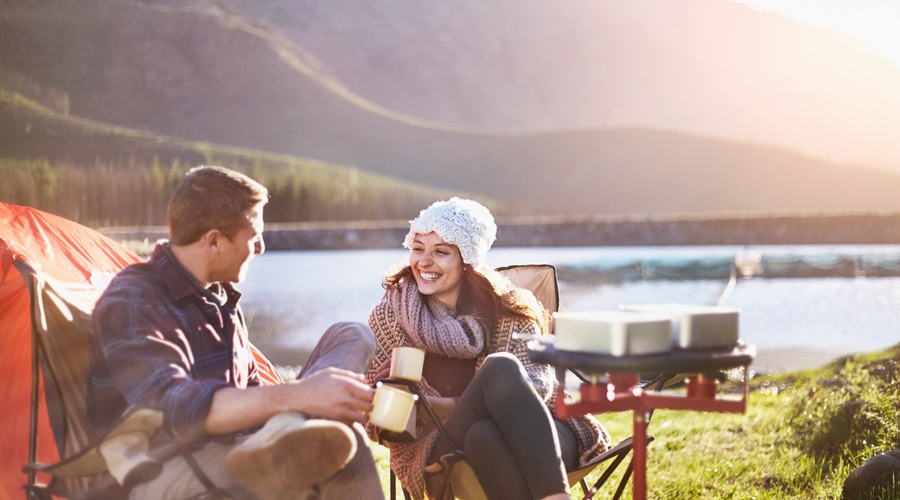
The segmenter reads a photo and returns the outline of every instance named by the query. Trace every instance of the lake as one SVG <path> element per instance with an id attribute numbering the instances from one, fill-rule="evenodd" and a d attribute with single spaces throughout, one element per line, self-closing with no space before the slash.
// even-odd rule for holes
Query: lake
<path id="1" fill-rule="evenodd" d="M 758 355 L 751 368 L 759 372 L 794 370 L 819 366 L 841 355 L 878 350 L 900 342 L 900 277 L 741 278 L 725 296 L 724 305 L 740 309 L 740 336 L 745 342 L 757 345 Z M 381 280 L 386 270 L 407 259 L 407 250 L 373 250 L 285 251 L 265 253 L 253 260 L 246 281 L 238 286 L 245 293 L 242 301 L 254 342 L 278 365 L 300 365 L 328 325 L 341 320 L 366 321 L 369 312 L 382 296 Z M 560 279 L 561 309 L 573 311 L 617 308 L 621 305 L 655 303 L 716 304 L 726 290 L 728 279 L 666 280 L 644 280 L 607 284 L 596 284 Z M 592 266 L 638 258 L 692 261 L 704 258 L 746 254 L 748 249 L 740 247 L 619 247 L 497 248 L 490 250 L 487 263 L 494 267 L 513 264 L 546 263 L 561 266 Z M 773 247 L 757 246 L 751 250 L 765 255 L 772 252 L 811 256 L 838 254 L 870 255 L 900 253 L 898 246 Z"/>

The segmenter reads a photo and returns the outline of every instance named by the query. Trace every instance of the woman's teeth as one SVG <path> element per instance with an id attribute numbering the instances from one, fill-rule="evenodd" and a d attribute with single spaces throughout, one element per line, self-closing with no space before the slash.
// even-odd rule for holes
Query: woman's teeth
<path id="1" fill-rule="evenodd" d="M 420 275 L 421 278 L 426 281 L 433 281 L 437 279 L 439 275 L 435 273 L 427 273 L 421 272 Z"/>

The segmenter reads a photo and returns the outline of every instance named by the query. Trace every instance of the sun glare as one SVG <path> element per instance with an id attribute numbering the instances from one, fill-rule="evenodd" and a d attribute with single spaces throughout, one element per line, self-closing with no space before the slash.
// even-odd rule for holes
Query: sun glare
<path id="1" fill-rule="evenodd" d="M 900 3 L 896 0 L 732 0 L 747 5 L 757 10 L 777 12 L 806 25 L 835 31 L 854 38 L 873 49 L 889 61 L 896 69 L 900 71 L 900 30 L 896 29 L 896 23 L 900 16 Z"/>

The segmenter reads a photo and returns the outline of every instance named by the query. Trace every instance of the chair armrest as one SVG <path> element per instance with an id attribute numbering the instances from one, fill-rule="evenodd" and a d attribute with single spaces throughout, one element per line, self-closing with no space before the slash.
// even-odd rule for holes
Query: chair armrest
<path id="1" fill-rule="evenodd" d="M 148 436 L 152 435 L 162 425 L 164 416 L 161 410 L 149 408 L 132 408 L 127 411 L 116 425 L 104 436 L 87 447 L 76 455 L 55 464 L 27 464 L 25 469 L 44 472 L 54 476 L 72 478 L 89 476 L 104 472 L 108 470 L 106 462 L 100 452 L 101 445 L 122 435 L 134 433 L 144 433 Z"/>

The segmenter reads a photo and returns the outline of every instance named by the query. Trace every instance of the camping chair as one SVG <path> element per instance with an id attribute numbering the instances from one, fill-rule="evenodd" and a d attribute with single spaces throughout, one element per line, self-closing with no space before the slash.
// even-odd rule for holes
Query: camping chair
<path id="1" fill-rule="evenodd" d="M 32 297 L 32 314 L 33 332 L 32 341 L 33 381 L 42 380 L 50 422 L 61 460 L 54 464 L 36 463 L 35 450 L 37 443 L 37 427 L 33 425 L 30 434 L 31 450 L 28 462 L 22 470 L 30 476 L 25 488 L 27 499 L 46 500 L 54 497 L 77 498 L 122 498 L 131 487 L 154 478 L 162 471 L 162 462 L 182 454 L 210 494 L 222 495 L 195 463 L 184 445 L 166 423 L 162 411 L 148 408 L 131 408 L 107 435 L 97 438 L 91 437 L 86 400 L 90 363 L 89 327 L 90 313 L 76 305 L 78 299 L 68 299 L 69 290 L 45 279 L 22 261 L 16 265 L 25 277 Z M 159 429 L 165 430 L 176 444 L 150 456 L 147 452 L 147 440 Z M 37 384 L 33 384 L 32 421 L 37 418 L 39 399 Z M 48 474 L 51 479 L 46 485 L 38 483 L 35 476 L 38 472 Z"/>
<path id="2" fill-rule="evenodd" d="M 90 315 L 106 278 L 131 263 L 140 262 L 140 258 L 98 233 L 67 220 L 31 209 L 0 204 L 0 289 L 4 297 L 19 296 L 14 308 L 0 309 L 0 322 L 6 335 L 21 334 L 22 354 L 9 362 L 22 358 L 15 379 L 6 382 L 16 387 L 15 400 L 23 399 L 22 405 L 8 408 L 11 412 L 28 413 L 27 457 L 22 456 L 17 465 L 28 477 L 24 489 L 28 500 L 123 498 L 130 487 L 156 477 L 166 460 L 181 455 L 207 490 L 202 496 L 209 498 L 227 498 L 227 493 L 216 489 L 190 455 L 185 445 L 168 425 L 161 410 L 149 408 L 130 408 L 106 436 L 93 436 L 89 425 L 87 399 L 90 365 Z M 156 432 L 167 432 L 172 444 L 147 454 L 146 439 Z M 276 383 L 280 378 L 262 354 L 254 350 L 265 383 Z M 26 403 L 27 375 L 30 364 L 30 403 Z M 14 437 L 17 442 L 25 432 L 16 428 Z M 18 457 L 19 450 L 5 447 Z"/>
<path id="3" fill-rule="evenodd" d="M 628 437 L 583 466 L 567 474 L 569 485 L 580 484 L 585 499 L 591 499 L 608 480 L 627 457 L 632 448 L 632 438 Z M 559 305 L 559 294 L 557 272 L 553 265 L 516 265 L 503 267 L 496 269 L 517 286 L 531 290 L 549 313 L 557 312 Z M 450 473 L 450 481 L 454 497 L 463 500 L 488 500 L 474 472 L 464 459 L 454 465 Z M 465 456 L 460 447 L 452 440 L 443 427 L 440 419 L 436 414 L 419 387 L 414 382 L 398 379 L 383 379 L 383 383 L 404 385 L 412 392 L 418 396 L 418 405 L 422 407 L 435 425 L 442 439 L 447 440 L 460 456 Z M 630 461 L 617 488 L 614 499 L 620 498 L 631 476 L 632 465 Z M 607 463 L 606 467 L 593 485 L 589 486 L 586 479 L 588 475 L 601 465 Z M 654 387 L 659 391 L 670 376 L 661 374 L 658 378 L 645 385 Z M 396 500 L 396 477 L 392 470 L 390 476 L 390 488 L 391 500 Z M 575 375 L 585 381 L 582 375 L 572 370 Z M 409 494 L 404 490 L 404 497 L 408 500 Z M 653 440 L 654 436 L 647 436 L 648 442 Z"/>

